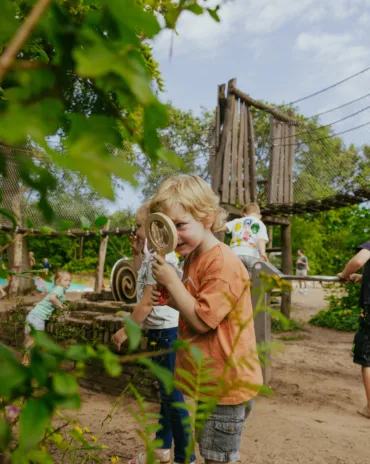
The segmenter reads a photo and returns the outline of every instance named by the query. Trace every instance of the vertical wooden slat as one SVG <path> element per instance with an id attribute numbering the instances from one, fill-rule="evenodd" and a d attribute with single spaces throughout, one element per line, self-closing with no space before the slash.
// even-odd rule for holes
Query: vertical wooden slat
<path id="1" fill-rule="evenodd" d="M 215 193 L 219 194 L 222 188 L 223 170 L 223 165 L 224 155 L 228 133 L 231 129 L 233 113 L 233 105 L 235 98 L 231 91 L 232 89 L 236 87 L 236 79 L 231 79 L 228 84 L 228 94 L 226 102 L 226 108 L 224 114 L 225 114 L 223 122 L 222 133 L 221 131 L 220 141 L 215 160 L 215 167 L 214 172 L 212 178 L 212 188 Z M 222 116 L 223 112 L 220 108 L 220 120 L 222 124 Z"/>
<path id="2" fill-rule="evenodd" d="M 279 166 L 278 189 L 278 195 L 277 202 L 279 203 L 283 203 L 284 201 L 284 169 L 285 151 L 284 153 L 285 147 L 285 125 L 284 123 L 280 123 L 281 127 L 281 136 L 282 137 L 277 140 L 279 147 Z"/>
<path id="3" fill-rule="evenodd" d="M 249 136 L 248 123 L 249 125 L 248 118 L 248 111 L 247 106 L 245 103 L 243 107 L 244 121 L 244 144 L 243 148 L 244 162 L 244 192 L 245 204 L 249 204 L 251 200 L 250 193 L 250 186 L 249 163 Z"/>
<path id="4" fill-rule="evenodd" d="M 240 102 L 240 116 L 239 135 L 238 152 L 237 175 L 238 199 L 239 206 L 244 204 L 243 180 L 243 159 L 244 137 L 244 113 L 245 103 Z"/>
<path id="5" fill-rule="evenodd" d="M 224 157 L 223 169 L 222 184 L 222 203 L 229 203 L 229 194 L 230 190 L 229 186 L 230 176 L 230 166 L 231 150 L 231 146 L 232 136 L 231 131 L 227 131 L 227 138 L 225 146 Z"/>
<path id="6" fill-rule="evenodd" d="M 208 164 L 208 170 L 211 175 L 211 180 L 215 168 L 216 146 L 216 133 L 217 129 L 215 124 L 211 130 L 209 159 Z"/>
<path id="7" fill-rule="evenodd" d="M 279 138 L 281 133 L 279 124 L 272 115 L 270 118 L 270 162 L 269 169 L 268 192 L 268 203 L 275 203 L 277 200 L 277 194 L 279 166 L 279 159 L 278 146 L 277 146 L 280 142 Z"/>
<path id="8" fill-rule="evenodd" d="M 296 126 L 292 125 L 290 126 L 289 135 L 290 135 L 289 140 L 289 152 L 288 156 L 289 162 L 288 161 L 289 181 L 289 198 L 288 202 L 292 204 L 294 200 L 293 197 L 293 170 L 295 154 L 296 146 Z"/>
<path id="9" fill-rule="evenodd" d="M 236 205 L 236 191 L 237 169 L 238 142 L 238 101 L 235 96 L 234 109 L 233 120 L 232 133 L 231 156 L 231 168 L 230 189 L 230 204 Z"/>
<path id="10" fill-rule="evenodd" d="M 290 189 L 289 163 L 289 157 L 290 139 L 289 134 L 290 136 L 289 126 L 286 122 L 284 125 L 284 135 L 285 133 L 284 142 L 284 170 L 283 185 L 284 183 L 283 190 L 283 203 L 289 203 Z"/>
<path id="11" fill-rule="evenodd" d="M 249 143 L 249 155 L 250 189 L 250 194 L 252 203 L 257 201 L 257 188 L 256 169 L 255 146 L 254 128 L 252 112 L 248 106 L 247 115 L 248 113 L 248 121 Z"/>

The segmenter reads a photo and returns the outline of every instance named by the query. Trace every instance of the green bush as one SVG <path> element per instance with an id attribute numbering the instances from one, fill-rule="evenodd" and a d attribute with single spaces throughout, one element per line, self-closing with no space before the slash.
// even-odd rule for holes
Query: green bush
<path id="1" fill-rule="evenodd" d="M 329 306 L 327 310 L 321 310 L 308 322 L 314 325 L 344 331 L 357 331 L 359 326 L 359 317 L 361 310 L 358 306 L 360 290 L 360 286 L 351 284 L 344 288 L 340 287 L 342 293 L 338 296 L 338 287 L 335 288 L 330 295 L 325 299 L 329 301 Z M 343 296 L 343 289 L 345 293 Z"/>
<path id="2" fill-rule="evenodd" d="M 283 320 L 275 318 L 272 318 L 271 323 L 271 330 L 273 333 L 277 333 L 293 331 L 300 330 L 302 329 L 302 325 L 298 322 L 292 319 Z"/>

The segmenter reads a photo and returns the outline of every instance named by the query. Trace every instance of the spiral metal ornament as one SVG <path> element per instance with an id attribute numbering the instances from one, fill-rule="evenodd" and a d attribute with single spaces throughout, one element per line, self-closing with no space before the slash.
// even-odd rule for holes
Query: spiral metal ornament
<path id="1" fill-rule="evenodd" d="M 136 303 L 137 281 L 137 274 L 131 261 L 127 259 L 119 259 L 115 264 L 112 270 L 110 280 L 112 293 L 115 300 L 124 302 L 128 304 L 132 304 Z"/>

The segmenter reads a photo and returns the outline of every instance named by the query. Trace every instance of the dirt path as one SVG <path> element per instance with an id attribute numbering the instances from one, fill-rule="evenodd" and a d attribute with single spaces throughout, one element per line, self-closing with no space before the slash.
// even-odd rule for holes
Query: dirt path
<path id="1" fill-rule="evenodd" d="M 274 394 L 269 397 L 261 396 L 257 398 L 255 409 L 244 430 L 241 449 L 241 463 L 256 464 L 366 464 L 370 462 L 369 452 L 366 445 L 370 422 L 356 413 L 356 409 L 364 404 L 364 396 L 358 366 L 353 365 L 350 355 L 353 335 L 313 327 L 306 324 L 305 330 L 299 333 L 301 339 L 281 342 L 283 351 L 276 353 L 273 363 L 273 379 L 271 384 Z M 99 442 L 109 446 L 105 454 L 108 463 L 111 456 L 117 455 L 121 458 L 120 462 L 124 462 L 143 447 L 135 432 L 135 424 L 128 412 L 129 406 L 126 404 L 118 408 L 111 421 L 105 425 L 103 434 Z M 106 395 L 83 391 L 83 406 L 79 416 L 83 426 L 88 426 L 94 434 L 98 434 L 101 421 L 105 418 L 116 399 Z M 308 296 L 294 294 L 293 299 L 294 310 L 293 317 L 299 320 L 307 321 L 310 316 L 325 306 L 324 293 L 321 289 L 310 289 Z M 153 404 L 149 407 L 153 411 L 158 411 L 158 405 Z M 276 338 L 284 337 L 284 334 L 278 334 Z"/>

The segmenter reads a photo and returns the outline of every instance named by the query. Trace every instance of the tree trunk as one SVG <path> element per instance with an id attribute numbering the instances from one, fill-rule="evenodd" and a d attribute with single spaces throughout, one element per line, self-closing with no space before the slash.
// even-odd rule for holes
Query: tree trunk
<path id="1" fill-rule="evenodd" d="M 27 241 L 25 235 L 15 233 L 14 235 L 13 244 L 8 249 L 8 258 L 9 270 L 18 273 L 31 270 L 29 259 Z M 26 277 L 12 276 L 8 290 L 8 296 L 11 298 L 28 294 L 36 289 L 33 277 Z"/>
<path id="2" fill-rule="evenodd" d="M 3 197 L 3 204 L 5 209 L 10 209 L 15 216 L 18 225 L 22 225 L 22 212 L 21 205 L 26 191 L 25 187 L 21 185 L 19 177 L 18 164 L 9 148 L 3 148 L 1 155 L 4 156 L 6 168 L 6 175 L 2 180 L 1 184 Z M 8 249 L 8 254 L 9 270 L 19 273 L 30 270 L 30 265 L 29 260 L 27 243 L 25 235 L 15 233 L 13 237 L 13 243 Z M 13 298 L 19 296 L 24 295 L 35 289 L 35 285 L 32 278 L 24 278 L 16 276 L 12 276 L 8 289 L 9 297 Z"/>

